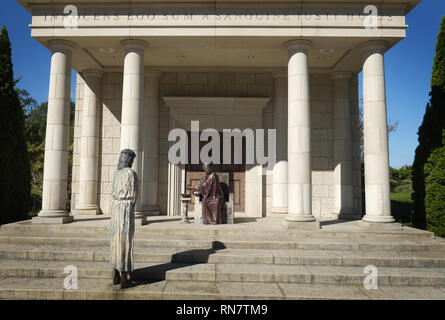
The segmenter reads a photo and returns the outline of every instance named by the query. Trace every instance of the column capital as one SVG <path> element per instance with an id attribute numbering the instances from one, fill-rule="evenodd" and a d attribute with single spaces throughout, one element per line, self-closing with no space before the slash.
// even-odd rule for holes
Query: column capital
<path id="1" fill-rule="evenodd" d="M 350 79 L 352 77 L 353 73 L 354 72 L 348 71 L 335 71 L 330 73 L 331 78 L 335 80 L 340 79 Z"/>
<path id="2" fill-rule="evenodd" d="M 161 71 L 151 68 L 145 68 L 144 71 L 144 77 L 160 78 L 162 78 L 161 77 L 163 73 Z"/>
<path id="3" fill-rule="evenodd" d="M 306 52 L 311 48 L 313 44 L 310 40 L 302 39 L 294 39 L 296 40 L 291 40 L 286 42 L 283 44 L 287 49 L 289 53 L 303 52 L 308 53 Z"/>
<path id="4" fill-rule="evenodd" d="M 101 79 L 104 73 L 103 71 L 96 69 L 86 69 L 81 72 L 83 78 L 96 78 Z"/>
<path id="5" fill-rule="evenodd" d="M 74 43 L 70 41 L 59 39 L 52 39 L 47 42 L 48 46 L 50 47 L 53 52 L 56 51 L 67 51 L 70 53 L 74 51 L 77 47 L 78 46 Z"/>
<path id="6" fill-rule="evenodd" d="M 379 53 L 383 54 L 388 48 L 388 44 L 386 41 L 382 40 L 372 40 L 362 43 L 359 47 L 360 51 L 362 55 L 363 56 L 367 55 L 367 54 L 375 52 L 375 53 Z"/>
<path id="7" fill-rule="evenodd" d="M 145 41 L 136 39 L 127 39 L 120 42 L 123 47 L 127 50 L 136 49 L 136 50 L 140 50 L 142 51 L 148 47 L 149 47 L 149 43 Z"/>
<path id="8" fill-rule="evenodd" d="M 288 72 L 283 70 L 277 70 L 272 73 L 273 78 L 275 79 L 282 78 L 286 78 L 287 80 L 288 76 Z"/>

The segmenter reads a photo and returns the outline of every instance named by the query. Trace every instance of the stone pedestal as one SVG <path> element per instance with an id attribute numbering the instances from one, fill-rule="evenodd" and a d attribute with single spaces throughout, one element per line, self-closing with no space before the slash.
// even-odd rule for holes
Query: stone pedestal
<path id="1" fill-rule="evenodd" d="M 188 206 L 191 200 L 191 196 L 189 195 L 181 194 L 180 201 L 181 199 L 181 223 L 184 224 L 189 224 L 188 217 Z"/>
<path id="2" fill-rule="evenodd" d="M 229 201 L 224 204 L 226 204 L 227 224 L 234 224 L 234 195 L 235 194 L 231 193 L 229 195 Z"/>
<path id="3" fill-rule="evenodd" d="M 202 202 L 200 202 L 198 197 L 195 197 L 194 212 L 194 223 L 197 224 L 202 224 Z"/>
<path id="4" fill-rule="evenodd" d="M 373 231 L 392 230 L 402 230 L 402 225 L 399 223 L 394 222 L 392 223 L 375 223 L 371 222 L 361 221 L 360 220 L 359 225 L 362 229 L 369 231 Z"/>
<path id="5" fill-rule="evenodd" d="M 71 66 L 72 52 L 76 47 L 70 42 L 62 40 L 50 40 L 49 44 L 52 50 L 47 119 L 45 145 L 42 204 L 42 209 L 38 216 L 32 219 L 32 223 L 68 223 L 73 221 L 73 217 L 67 212 L 67 188 L 68 166 L 70 111 Z"/>
<path id="6" fill-rule="evenodd" d="M 63 224 L 70 223 L 74 221 L 74 217 L 70 215 L 62 215 L 58 217 L 54 215 L 52 216 L 42 216 L 38 215 L 40 216 L 34 217 L 32 219 L 32 223 L 35 224 Z"/>

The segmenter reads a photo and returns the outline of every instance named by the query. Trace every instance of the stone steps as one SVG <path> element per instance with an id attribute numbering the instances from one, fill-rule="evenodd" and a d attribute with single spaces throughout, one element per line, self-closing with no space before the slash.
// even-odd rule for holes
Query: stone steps
<path id="1" fill-rule="evenodd" d="M 263 264 L 304 265 L 360 266 L 371 265 L 393 267 L 445 267 L 445 254 L 441 252 L 409 252 L 380 251 L 376 250 L 368 251 L 347 250 L 343 251 L 333 250 L 309 250 L 301 249 L 279 250 L 257 249 L 195 249 L 176 247 L 151 247 L 146 248 L 136 247 L 134 257 L 136 262 L 149 262 L 168 263 L 172 262 L 185 263 L 218 263 Z M 109 255 L 109 246 L 38 245 L 1 244 L 0 249 L 0 258 L 7 259 L 45 260 L 100 261 L 108 261 Z"/>
<path id="2" fill-rule="evenodd" d="M 0 299 L 68 299 L 77 300 L 94 299 L 109 300 L 113 299 L 150 300 L 172 299 L 191 300 L 243 300 L 256 299 L 260 300 L 273 299 L 279 300 L 316 299 L 423 299 L 445 300 L 445 288 L 438 286 L 381 286 L 376 290 L 367 290 L 358 285 L 319 284 L 279 283 L 234 282 L 200 281 L 195 282 L 187 281 L 159 281 L 140 283 L 136 286 L 123 290 L 118 290 L 116 286 L 112 286 L 109 280 L 93 279 L 78 279 L 78 290 L 64 290 L 61 279 L 54 278 L 50 279 L 40 278 L 18 278 L 11 277 L 0 279 Z"/>
<path id="3" fill-rule="evenodd" d="M 354 250 L 367 251 L 372 250 L 393 251 L 414 251 L 445 252 L 445 243 L 433 243 L 422 241 L 415 242 L 406 240 L 399 243 L 388 243 L 387 241 L 359 242 L 352 242 L 347 239 L 338 239 L 328 242 L 324 239 L 314 239 L 294 241 L 250 241 L 223 239 L 219 241 L 199 240 L 173 239 L 164 239 L 160 242 L 158 239 L 142 238 L 135 238 L 135 247 L 159 247 L 174 248 L 178 247 L 196 249 L 226 248 L 239 249 L 294 249 L 317 250 Z M 12 236 L 0 236 L 0 244 L 64 245 L 69 245 L 80 246 L 84 245 L 105 246 L 109 245 L 109 238 L 103 237 L 94 238 L 78 237 L 32 236 L 33 235 L 21 236 L 10 235 Z"/>
<path id="4" fill-rule="evenodd" d="M 165 280 L 170 281 L 202 281 L 235 282 L 285 283 L 342 284 L 361 285 L 366 275 L 363 271 L 363 267 L 274 265 L 264 264 L 212 264 L 208 263 L 194 264 L 168 263 L 164 264 L 154 263 L 137 263 L 135 267 L 134 276 L 135 281 Z M 111 279 L 111 273 L 108 263 L 102 262 L 56 261 L 50 262 L 42 261 L 7 260 L 0 262 L 0 277 L 57 278 L 65 279 L 64 267 L 72 265 L 76 266 L 79 279 Z M 445 268 L 407 268 L 379 267 L 378 272 L 378 284 L 386 286 L 402 286 L 406 285 L 417 286 L 445 286 Z"/>
<path id="5" fill-rule="evenodd" d="M 136 227 L 135 235 L 135 239 L 190 240 L 199 240 L 212 241 L 231 240 L 242 241 L 248 239 L 252 241 L 290 241 L 316 239 L 328 239 L 332 240 L 337 239 L 346 239 L 350 241 L 366 241 L 378 239 L 384 241 L 396 242 L 405 240 L 410 241 L 429 241 L 435 238 L 433 233 L 410 228 L 406 228 L 402 231 L 367 231 L 301 230 L 293 230 L 289 229 L 277 230 L 277 228 L 257 228 L 243 229 L 242 224 L 211 226 L 193 225 L 180 225 L 168 228 L 161 228 L 155 224 L 152 225 Z M 1 236 L 40 236 L 44 235 L 49 237 L 98 238 L 108 238 L 109 234 L 109 230 L 108 226 L 99 227 L 79 226 L 75 227 L 68 225 L 33 225 L 25 221 L 25 222 L 0 226 Z"/>
<path id="6" fill-rule="evenodd" d="M 445 299 L 445 241 L 433 237 L 432 233 L 406 228 L 402 231 L 353 231 L 351 226 L 336 230 L 300 230 L 284 229 L 271 219 L 272 228 L 264 221 L 246 227 L 242 224 L 217 226 L 181 225 L 177 222 L 151 223 L 147 226 L 136 227 L 134 256 L 135 260 L 134 278 L 137 286 L 121 291 L 111 285 L 111 272 L 108 265 L 109 253 L 109 232 L 107 222 L 91 224 L 87 220 L 68 225 L 31 225 L 27 221 L 1 226 L 0 231 L 0 299 L 223 299 L 424 299 Z M 365 277 L 364 268 L 371 264 L 378 268 L 379 290 L 365 290 L 363 283 Z M 63 283 L 66 275 L 63 268 L 73 264 L 78 270 L 79 290 L 64 290 Z"/>

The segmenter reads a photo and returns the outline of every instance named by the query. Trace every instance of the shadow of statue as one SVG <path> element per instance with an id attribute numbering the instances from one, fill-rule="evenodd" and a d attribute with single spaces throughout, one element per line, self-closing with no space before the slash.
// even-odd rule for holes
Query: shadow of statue
<path id="1" fill-rule="evenodd" d="M 235 217 L 234 219 L 236 224 L 246 223 L 253 222 L 258 222 L 259 219 L 261 219 L 261 218 L 257 218 L 241 217 Z"/>
<path id="2" fill-rule="evenodd" d="M 210 255 L 215 253 L 219 250 L 225 249 L 227 247 L 221 241 L 212 241 L 212 248 L 206 249 L 195 249 L 173 254 L 171 258 L 171 262 L 135 269 L 131 275 L 131 286 L 133 287 L 138 285 L 154 283 L 166 280 L 166 275 L 168 271 L 174 270 L 195 265 L 207 263 Z"/>

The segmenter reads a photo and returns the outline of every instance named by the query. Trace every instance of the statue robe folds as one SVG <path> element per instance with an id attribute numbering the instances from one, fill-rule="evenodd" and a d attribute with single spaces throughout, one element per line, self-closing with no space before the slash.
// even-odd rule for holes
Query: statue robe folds
<path id="1" fill-rule="evenodd" d="M 136 174 L 130 167 L 115 171 L 112 193 L 113 200 L 111 206 L 111 241 L 110 245 L 111 249 L 110 263 L 112 268 L 122 272 L 132 272 L 134 267 L 133 260 L 133 241 L 135 228 L 134 217 L 134 206 L 139 193 L 138 184 L 138 179 Z"/>
<path id="2" fill-rule="evenodd" d="M 203 224 L 222 224 L 222 214 L 225 203 L 224 199 L 224 195 L 222 191 L 221 184 L 217 175 L 213 172 L 205 175 L 205 177 L 202 183 L 192 188 L 195 195 L 200 195 L 203 197 L 202 204 L 202 220 Z"/>

